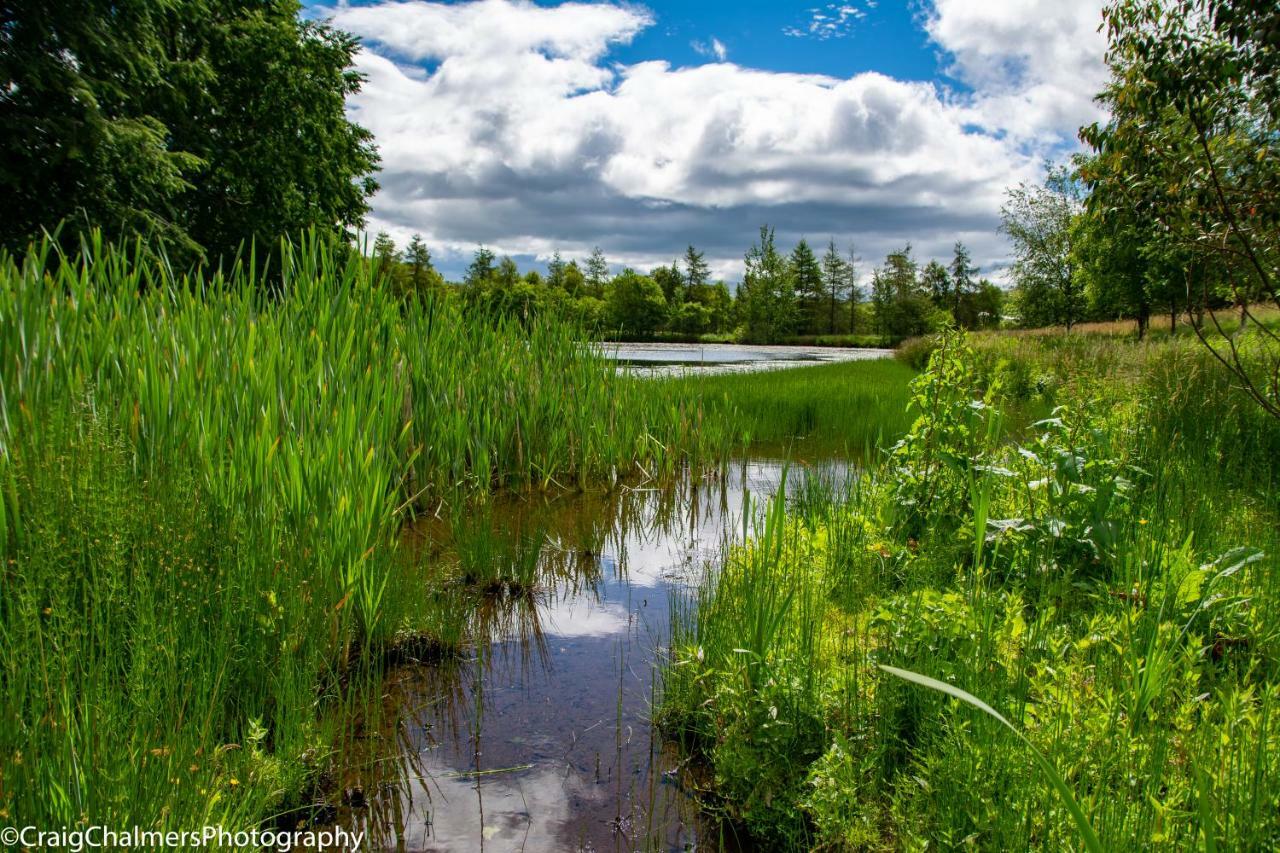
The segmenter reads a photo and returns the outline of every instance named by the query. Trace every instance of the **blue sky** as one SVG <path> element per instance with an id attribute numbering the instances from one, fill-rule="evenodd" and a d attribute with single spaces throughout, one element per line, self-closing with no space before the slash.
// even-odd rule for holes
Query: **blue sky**
<path id="1" fill-rule="evenodd" d="M 938 51 L 919 24 L 923 13 L 917 4 L 850 2 L 827 4 L 760 2 L 718 2 L 663 2 L 647 4 L 658 23 L 641 33 L 631 44 L 619 48 L 613 53 L 622 63 L 664 58 L 676 64 L 701 64 L 710 58 L 704 50 L 715 38 L 725 47 L 728 60 L 753 68 L 777 71 L 815 73 L 844 77 L 866 71 L 875 71 L 903 79 L 930 80 L 940 76 Z M 702 54 L 692 46 L 696 43 L 704 47 Z"/>
<path id="2" fill-rule="evenodd" d="M 368 77 L 362 92 L 348 101 L 351 116 L 372 131 L 383 155 L 382 189 L 373 201 L 370 231 L 386 230 L 399 242 L 421 233 L 446 275 L 458 275 L 478 242 L 515 258 L 524 267 L 544 265 L 554 251 L 575 259 L 600 246 L 614 265 L 646 269 L 675 257 L 690 241 L 706 252 L 715 273 L 733 282 L 760 224 L 772 225 L 785 247 L 802 237 L 856 251 L 866 272 L 889 251 L 911 242 L 918 258 L 947 257 L 957 239 L 966 243 L 985 271 L 999 280 L 1009 251 L 996 229 L 1005 188 L 1039 178 L 1043 162 L 1071 152 L 1079 124 L 1101 117 L 1091 98 L 1105 80 L 1097 0 L 861 0 L 832 4 L 744 2 L 652 3 L 391 0 L 309 8 L 364 40 L 357 67 Z"/>

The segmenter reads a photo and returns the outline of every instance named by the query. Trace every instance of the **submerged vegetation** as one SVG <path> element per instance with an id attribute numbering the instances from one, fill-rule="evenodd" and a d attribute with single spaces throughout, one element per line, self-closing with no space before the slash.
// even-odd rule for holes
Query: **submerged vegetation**
<path id="1" fill-rule="evenodd" d="M 400 301 L 377 284 L 364 260 L 322 239 L 279 248 L 280 265 L 266 287 L 250 262 L 204 279 L 174 275 L 154 254 L 93 242 L 65 259 L 46 241 L 20 257 L 0 257 L 0 554 L 1 811 L 12 823 L 67 827 L 82 820 L 160 828 L 251 827 L 289 804 L 331 761 L 324 709 L 342 705 L 348 675 L 407 639 L 450 645 L 459 639 L 457 607 L 430 605 L 442 591 L 397 543 L 401 521 L 417 508 L 436 509 L 503 488 L 575 488 L 667 473 L 721 457 L 730 442 L 725 423 L 705 418 L 698 400 L 623 376 L 576 341 L 573 328 L 538 319 L 528 324 L 459 312 L 427 300 Z"/>
<path id="2" fill-rule="evenodd" d="M 984 848 L 1073 847 L 1080 829 L 1037 758 L 996 721 L 967 705 L 893 676 L 884 666 L 932 678 L 998 709 L 1064 780 L 1105 847 L 1261 849 L 1280 842 L 1276 803 L 1280 795 L 1277 550 L 1276 462 L 1280 459 L 1280 426 L 1240 393 L 1194 341 L 1060 335 L 947 337 L 913 386 L 914 425 L 840 496 L 789 504 L 780 495 L 682 613 L 665 677 L 661 719 L 668 732 L 710 763 L 716 783 L 707 803 L 773 845 L 795 848 L 908 848 L 973 844 Z M 1001 430 L 1002 410 L 1035 398 L 1053 412 L 1009 440 Z"/>

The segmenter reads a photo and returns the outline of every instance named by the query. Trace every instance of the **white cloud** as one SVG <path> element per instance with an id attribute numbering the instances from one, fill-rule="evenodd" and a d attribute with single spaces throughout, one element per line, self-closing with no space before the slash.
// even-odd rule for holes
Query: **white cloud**
<path id="1" fill-rule="evenodd" d="M 713 37 L 709 42 L 693 41 L 690 45 L 695 52 L 703 56 L 714 58 L 719 62 L 727 61 L 728 51 L 725 45 L 717 38 Z"/>
<path id="2" fill-rule="evenodd" d="M 1102 4 L 1096 0 L 936 0 L 925 26 L 931 38 L 952 57 L 950 72 L 977 92 L 970 109 L 974 122 L 990 130 L 1007 132 L 1027 140 L 1043 139 L 1047 133 L 1073 140 L 1078 127 L 1101 117 L 1102 112 L 1092 99 L 1107 81 L 1107 70 L 1103 60 L 1106 45 L 1104 33 L 1099 32 Z"/>
<path id="3" fill-rule="evenodd" d="M 847 3 L 834 3 L 821 7 L 808 9 L 808 18 L 800 24 L 783 27 L 783 34 L 797 38 L 815 38 L 821 40 L 844 37 L 850 35 L 856 23 L 866 17 L 867 11 L 876 7 L 875 0 L 866 0 L 861 7 Z"/>
<path id="4" fill-rule="evenodd" d="M 1034 52 L 1042 32 L 1034 20 L 982 37 L 981 16 L 957 0 L 939 0 L 928 31 L 955 58 L 956 72 L 975 88 L 975 95 L 959 97 L 930 85 L 865 72 L 847 79 L 756 70 L 727 63 L 727 51 L 717 38 L 704 45 L 718 62 L 677 69 L 664 62 L 611 63 L 607 53 L 654 22 L 640 7 L 585 3 L 541 7 L 525 0 L 488 0 L 452 5 L 414 1 L 329 9 L 337 25 L 366 39 L 357 63 L 368 81 L 349 106 L 354 119 L 375 133 L 384 169 L 371 223 L 401 240 L 419 230 L 438 255 L 467 255 L 478 241 L 516 255 L 581 257 L 600 244 L 613 262 L 645 267 L 668 261 L 690 241 L 706 251 L 716 273 L 736 278 L 744 250 L 764 221 L 777 226 L 779 240 L 852 243 L 870 260 L 911 239 L 922 256 L 946 256 L 957 238 L 969 243 L 984 267 L 1001 263 L 1007 251 L 995 231 L 1004 187 L 1037 176 L 1041 154 L 1036 134 L 1065 124 L 1080 110 L 1056 94 L 1084 69 L 1086 52 L 1062 46 L 1044 61 Z M 1005 86 L 999 63 L 1016 64 L 1021 84 Z M 1030 3 L 1021 17 L 1034 19 Z"/>

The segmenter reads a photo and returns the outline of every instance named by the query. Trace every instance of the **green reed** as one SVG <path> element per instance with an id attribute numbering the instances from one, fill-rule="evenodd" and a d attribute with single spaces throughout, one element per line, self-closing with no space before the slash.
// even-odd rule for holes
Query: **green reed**
<path id="1" fill-rule="evenodd" d="M 405 517 L 506 489 L 583 487 L 665 473 L 722 457 L 731 427 L 706 421 L 701 402 L 618 374 L 580 342 L 572 327 L 545 320 L 523 323 L 462 313 L 450 299 L 403 303 L 381 288 L 366 259 L 311 236 L 281 248 L 270 278 L 258 276 L 256 260 L 200 275 L 180 275 L 140 244 L 122 247 L 91 240 L 67 258 L 46 241 L 19 257 L 0 257 L 0 608 L 0 812 L 7 822 L 57 827 L 83 821 L 187 830 L 210 822 L 244 828 L 289 805 L 333 764 L 328 706 L 343 705 L 350 667 L 416 637 L 457 644 L 466 619 L 399 539 Z"/>
<path id="2" fill-rule="evenodd" d="M 662 381 L 679 393 L 696 393 L 718 417 L 733 422 L 758 449 L 789 449 L 798 454 L 857 456 L 884 437 L 897 436 L 909 426 L 907 384 L 916 371 L 898 361 L 888 358 L 761 372 L 704 376 L 694 375 Z"/>

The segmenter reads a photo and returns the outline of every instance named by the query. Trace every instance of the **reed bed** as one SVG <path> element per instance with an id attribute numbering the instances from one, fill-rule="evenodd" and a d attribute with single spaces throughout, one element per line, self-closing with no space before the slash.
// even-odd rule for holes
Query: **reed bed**
<path id="1" fill-rule="evenodd" d="M 697 395 L 718 421 L 733 423 L 758 452 L 775 451 L 800 457 L 808 455 L 862 457 L 867 449 L 902 435 L 910 424 L 908 386 L 916 371 L 897 360 L 885 358 L 744 374 L 693 375 L 660 381 L 678 397 Z"/>
<path id="2" fill-rule="evenodd" d="M 748 524 L 752 535 L 680 608 L 658 716 L 667 732 L 711 769 L 716 785 L 704 802 L 774 849 L 914 849 L 965 846 L 987 849 L 1274 849 L 1280 842 L 1280 622 L 1280 498 L 1275 487 L 1280 427 L 1240 394 L 1207 355 L 1181 340 L 1147 343 L 1073 335 L 980 335 L 933 344 L 929 368 L 912 387 L 913 425 L 842 493 L 825 500 L 779 498 Z M 1040 405 L 1053 415 L 1011 433 L 1005 411 Z M 987 713 L 996 711 L 1023 740 Z"/>
<path id="3" fill-rule="evenodd" d="M 277 267 L 264 277 L 256 260 L 208 274 L 178 275 L 142 244 L 123 247 L 90 240 L 71 258 L 46 241 L 19 257 L 0 257 L 0 669 L 0 814 L 8 824 L 56 827 L 88 823 L 165 829 L 253 827 L 306 801 L 305 791 L 332 768 L 344 703 L 361 702 L 354 670 L 408 640 L 460 643 L 468 616 L 398 539 L 402 523 L 411 513 L 482 500 L 496 490 L 604 487 L 628 477 L 655 477 L 722 458 L 732 441 L 728 425 L 708 420 L 699 401 L 621 375 L 578 343 L 575 329 L 552 322 L 500 320 L 460 312 L 447 301 L 401 302 L 377 285 L 377 269 L 342 247 L 309 237 L 279 250 Z"/>

